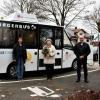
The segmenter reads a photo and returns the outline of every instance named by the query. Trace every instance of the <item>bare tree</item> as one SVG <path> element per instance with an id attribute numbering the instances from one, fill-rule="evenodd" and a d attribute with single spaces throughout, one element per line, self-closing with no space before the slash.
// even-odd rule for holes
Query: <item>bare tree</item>
<path id="1" fill-rule="evenodd" d="M 64 25 L 68 26 L 82 11 L 84 11 L 85 8 L 90 5 L 94 3 L 93 1 L 92 3 L 92 1 L 87 4 L 83 4 L 85 3 L 81 1 L 83 0 L 37 0 L 36 8 L 39 9 L 39 15 L 41 15 L 37 17 L 40 17 L 53 21 L 58 25 L 64 26 Z M 72 17 L 71 19 L 69 18 Z"/>
<path id="2" fill-rule="evenodd" d="M 79 0 L 37 0 L 37 4 L 39 5 L 36 5 L 36 8 L 38 8 L 40 13 L 41 18 L 43 15 L 44 18 L 48 17 L 46 18 L 52 21 L 56 22 L 57 25 L 62 25 L 62 27 L 65 23 L 65 21 L 67 17 L 67 15 L 77 9 L 77 6 L 80 5 L 81 1 Z"/>
<path id="3" fill-rule="evenodd" d="M 100 32 L 100 5 L 98 8 L 94 8 L 94 12 L 93 10 L 92 14 L 85 16 L 85 21 L 92 27 L 90 28 L 96 29 L 94 30 Z"/>
<path id="4" fill-rule="evenodd" d="M 54 22 L 58 25 L 64 26 L 67 23 L 68 26 L 72 20 L 73 20 L 85 9 L 86 5 L 84 5 L 84 3 L 80 0 L 10 0 L 9 4 L 7 1 L 8 0 L 4 0 L 5 3 L 4 4 L 1 9 L 7 14 L 12 13 L 16 11 L 26 12 L 29 13 L 34 13 L 36 14 L 38 18 L 43 19 L 49 20 Z M 68 19 L 73 16 L 75 16 L 70 20 Z"/>
<path id="5" fill-rule="evenodd" d="M 3 2 L 4 6 L 1 5 L 0 9 L 3 13 L 7 15 L 11 13 L 14 13 L 15 11 L 14 5 L 13 2 L 9 2 L 11 3 L 4 1 Z"/>
<path id="6" fill-rule="evenodd" d="M 4 12 L 4 14 L 8 15 L 17 11 L 21 11 L 22 12 L 26 11 L 26 8 L 27 0 L 12 0 L 6 1 L 8 0 L 3 0 L 3 4 L 0 8 L 0 10 Z"/>

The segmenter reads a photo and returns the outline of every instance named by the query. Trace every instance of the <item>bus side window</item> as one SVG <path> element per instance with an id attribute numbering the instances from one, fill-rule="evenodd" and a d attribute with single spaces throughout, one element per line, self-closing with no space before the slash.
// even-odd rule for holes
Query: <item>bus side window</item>
<path id="1" fill-rule="evenodd" d="M 0 33 L 0 47 L 3 48 L 12 48 L 15 42 L 15 32 L 16 34 L 15 30 L 12 29 L 7 27 L 2 28 L 2 31 Z"/>
<path id="2" fill-rule="evenodd" d="M 51 28 L 47 27 L 41 27 L 40 32 L 39 36 L 40 34 L 40 40 L 38 41 L 40 41 L 39 45 L 40 43 L 39 48 L 42 49 L 45 44 L 46 39 L 49 38 L 53 40 L 53 32 Z"/>
<path id="3" fill-rule="evenodd" d="M 0 26 L 0 48 L 2 45 L 2 28 Z"/>
<path id="4" fill-rule="evenodd" d="M 32 49 L 37 48 L 38 41 L 37 40 L 37 34 L 35 30 L 30 30 L 26 29 L 28 30 L 22 29 L 21 29 L 19 33 L 23 38 L 23 43 L 25 44 L 26 48 L 34 48 Z"/>
<path id="5" fill-rule="evenodd" d="M 61 29 L 56 29 L 55 32 L 55 45 L 56 49 L 61 49 L 62 47 L 62 40 L 63 34 L 62 36 L 63 32 L 62 33 Z"/>

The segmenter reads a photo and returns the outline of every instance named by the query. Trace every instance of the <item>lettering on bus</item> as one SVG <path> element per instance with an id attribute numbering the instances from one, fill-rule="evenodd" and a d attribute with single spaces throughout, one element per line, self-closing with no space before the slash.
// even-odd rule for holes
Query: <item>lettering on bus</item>
<path id="1" fill-rule="evenodd" d="M 1 24 L 0 22 L 0 27 L 4 27 L 13 28 L 17 28 L 28 29 L 32 29 L 32 30 L 36 29 L 36 26 L 32 24 L 22 24 L 14 23 L 10 23 L 2 22 Z"/>
<path id="2" fill-rule="evenodd" d="M 4 54 L 12 54 L 12 51 L 4 51 Z"/>
<path id="3" fill-rule="evenodd" d="M 0 51 L 0 54 L 12 54 L 12 51 Z"/>
<path id="4" fill-rule="evenodd" d="M 0 51 L 0 54 L 4 54 L 4 51 Z"/>

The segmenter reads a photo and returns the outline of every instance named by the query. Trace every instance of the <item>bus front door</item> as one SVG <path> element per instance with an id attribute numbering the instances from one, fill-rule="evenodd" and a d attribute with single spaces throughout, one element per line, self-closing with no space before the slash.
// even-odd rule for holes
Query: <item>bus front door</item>
<path id="1" fill-rule="evenodd" d="M 48 27 L 41 27 L 40 30 L 40 38 L 39 49 L 40 47 L 39 52 L 39 63 L 38 67 L 39 65 L 38 69 L 41 70 L 45 70 L 45 68 L 43 62 L 43 58 L 42 49 L 45 44 L 46 39 L 50 38 L 52 40 L 52 44 L 54 45 L 56 49 L 55 56 L 55 62 L 54 69 L 61 69 L 62 67 L 62 55 L 63 51 L 62 53 L 63 41 L 63 28 L 61 27 L 57 27 L 51 26 L 53 27 L 50 26 Z"/>

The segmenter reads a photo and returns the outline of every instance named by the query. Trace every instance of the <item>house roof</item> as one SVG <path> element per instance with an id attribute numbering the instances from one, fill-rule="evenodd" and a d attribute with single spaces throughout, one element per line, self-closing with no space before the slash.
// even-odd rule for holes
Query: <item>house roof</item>
<path id="1" fill-rule="evenodd" d="M 90 36 L 89 33 L 87 33 L 84 29 L 80 29 L 75 27 L 74 29 L 66 28 L 66 32 L 67 32 L 69 37 L 72 38 L 77 38 L 76 34 L 82 31 L 83 32 L 87 35 L 85 36 L 88 37 Z"/>
<path id="2" fill-rule="evenodd" d="M 80 32 L 82 31 L 83 32 L 86 34 L 86 38 L 87 37 L 91 35 L 83 29 L 81 29 L 76 27 L 73 29 L 71 30 L 74 32 L 74 36 L 75 35 Z"/>
<path id="3" fill-rule="evenodd" d="M 84 31 L 82 32 L 89 34 L 83 29 L 73 29 L 71 30 L 75 33 L 79 33 L 77 32 Z"/>
<path id="4" fill-rule="evenodd" d="M 75 33 L 78 33 L 81 29 L 73 29 L 71 30 Z"/>

